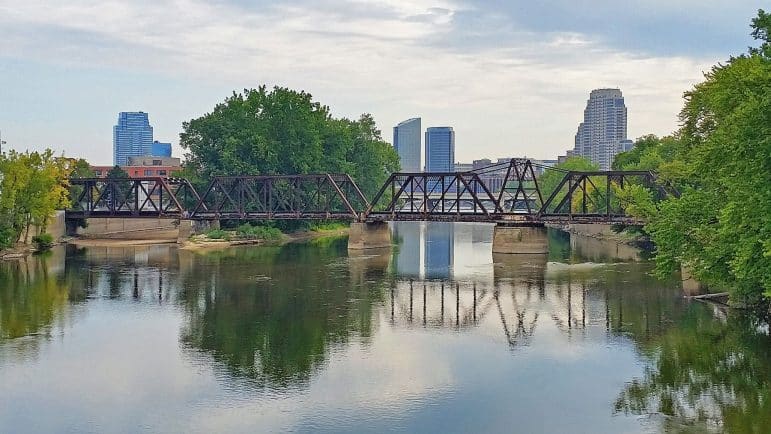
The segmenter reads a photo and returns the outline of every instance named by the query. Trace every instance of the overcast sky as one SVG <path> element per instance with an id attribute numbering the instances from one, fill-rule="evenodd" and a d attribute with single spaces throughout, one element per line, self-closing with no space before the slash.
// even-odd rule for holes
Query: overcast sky
<path id="1" fill-rule="evenodd" d="M 273 1 L 211 0 L 68 0 L 64 1 L 0 0 L 0 129 L 3 139 L 16 150 L 52 148 L 97 163 L 112 163 L 112 128 L 120 111 L 148 111 L 156 140 L 177 144 L 182 122 L 205 114 L 233 91 L 265 84 L 305 90 L 332 109 L 334 116 L 356 117 L 365 111 L 373 114 L 387 141 L 392 141 L 391 126 L 409 117 L 422 116 L 424 127 L 450 125 L 456 129 L 456 159 L 463 161 L 486 157 L 523 156 L 554 158 L 570 147 L 590 89 L 620 86 L 628 106 L 630 139 L 647 133 L 666 134 L 676 128 L 682 93 L 699 80 L 708 68 L 751 45 L 749 23 L 762 2 L 739 0 L 607 0 L 471 1 L 433 0 L 335 1 L 331 0 Z"/>

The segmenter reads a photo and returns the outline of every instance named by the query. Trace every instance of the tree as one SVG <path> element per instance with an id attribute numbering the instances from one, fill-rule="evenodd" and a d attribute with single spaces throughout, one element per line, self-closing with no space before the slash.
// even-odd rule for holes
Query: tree
<path id="1" fill-rule="evenodd" d="M 672 138 L 664 138 L 620 157 L 618 164 L 626 168 L 643 165 L 656 169 L 681 191 L 680 198 L 670 197 L 662 202 L 651 212 L 650 203 L 639 208 L 647 210 L 649 222 L 646 228 L 656 245 L 658 271 L 664 275 L 685 264 L 696 278 L 714 287 L 730 289 L 733 302 L 759 302 L 762 293 L 771 297 L 771 185 L 771 46 L 771 18 L 762 9 L 752 22 L 753 36 L 761 41 L 760 47 L 715 66 L 706 74 L 704 81 L 685 93 L 685 104 L 680 116 L 682 127 Z M 651 200 L 640 195 L 637 204 Z"/>
<path id="2" fill-rule="evenodd" d="M 106 174 L 106 178 L 111 179 L 127 179 L 130 177 L 128 173 L 119 166 L 115 165 L 114 167 L 109 170 Z"/>
<path id="3" fill-rule="evenodd" d="M 29 238 L 29 228 L 33 225 L 44 231 L 55 210 L 64 208 L 69 203 L 67 183 L 71 170 L 66 158 L 54 156 L 50 149 L 41 153 L 35 152 L 20 153 L 12 151 L 0 157 L 0 173 L 2 177 L 0 182 L 0 232 L 3 238 L 0 242 L 6 247 L 16 241 L 22 233 L 25 233 L 25 243 Z"/>
<path id="4" fill-rule="evenodd" d="M 572 156 L 563 162 L 556 165 L 551 169 L 545 170 L 541 176 L 537 180 L 539 188 L 543 197 L 545 202 L 558 186 L 565 176 L 567 171 L 594 171 L 599 170 L 599 166 L 588 159 L 580 156 Z M 566 194 L 566 188 L 562 188 L 555 197 L 554 204 L 559 203 Z M 575 196 L 574 202 L 579 197 Z"/>
<path id="5" fill-rule="evenodd" d="M 301 174 L 324 172 L 346 173 L 352 176 L 366 194 L 372 194 L 391 172 L 398 171 L 398 157 L 392 147 L 383 140 L 371 116 L 365 113 L 357 120 L 332 118 L 328 107 L 313 100 L 311 94 L 278 87 L 269 92 L 264 85 L 256 89 L 246 89 L 241 93 L 236 93 L 215 107 L 212 112 L 183 124 L 183 131 L 180 135 L 180 144 L 187 152 L 184 172 L 202 184 L 217 175 Z"/>

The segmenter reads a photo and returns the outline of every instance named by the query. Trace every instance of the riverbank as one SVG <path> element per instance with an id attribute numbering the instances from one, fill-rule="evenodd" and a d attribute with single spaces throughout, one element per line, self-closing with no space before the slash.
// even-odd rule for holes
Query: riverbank
<path id="1" fill-rule="evenodd" d="M 615 242 L 615 243 L 629 246 L 648 251 L 653 251 L 653 246 L 648 236 L 640 234 L 634 234 L 627 231 L 621 231 L 617 232 L 613 230 L 613 226 L 604 224 L 557 224 L 546 226 L 572 234 L 604 241 Z"/>
<path id="2" fill-rule="evenodd" d="M 181 243 L 174 239 L 124 239 L 102 238 L 70 238 L 65 242 L 82 247 L 123 247 L 170 244 L 178 244 L 180 249 L 191 250 L 218 249 L 248 245 L 256 246 L 263 245 L 281 245 L 289 243 L 297 243 L 306 242 L 314 239 L 330 237 L 345 236 L 350 232 L 348 226 L 323 229 L 305 230 L 282 233 L 275 239 L 264 239 L 260 238 L 248 239 L 239 238 L 235 231 L 223 231 L 229 239 L 210 239 L 206 234 L 196 235 Z"/>
<path id="3" fill-rule="evenodd" d="M 282 232 L 279 238 L 275 239 L 241 239 L 236 236 L 232 239 L 214 239 L 210 238 L 205 234 L 194 236 L 180 244 L 180 248 L 187 250 L 217 249 L 248 245 L 256 246 L 263 245 L 267 246 L 274 245 L 282 245 L 290 243 L 298 243 L 305 242 L 320 238 L 344 236 L 348 235 L 349 231 L 349 227 L 337 227 L 329 229 L 305 230 L 286 233 Z M 227 231 L 230 233 L 235 234 L 235 231 Z"/>
<path id="4" fill-rule="evenodd" d="M 36 250 L 34 246 L 30 244 L 20 244 L 8 249 L 0 250 L 0 260 L 14 260 L 23 258 L 35 252 Z"/>

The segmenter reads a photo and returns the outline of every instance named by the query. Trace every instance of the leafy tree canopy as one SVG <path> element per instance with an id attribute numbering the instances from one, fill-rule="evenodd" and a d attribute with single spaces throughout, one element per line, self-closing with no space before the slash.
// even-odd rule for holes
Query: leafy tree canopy
<path id="1" fill-rule="evenodd" d="M 331 117 L 329 108 L 314 100 L 311 94 L 278 87 L 268 91 L 264 85 L 256 89 L 246 89 L 241 93 L 235 93 L 214 108 L 212 112 L 183 124 L 183 131 L 180 136 L 180 144 L 186 151 L 185 175 L 204 181 L 218 175 L 299 174 L 324 172 L 350 174 L 366 194 L 372 194 L 390 173 L 399 170 L 398 156 L 390 145 L 384 141 L 371 116 L 365 113 L 357 120 Z"/>
<path id="2" fill-rule="evenodd" d="M 106 175 L 107 178 L 116 179 L 125 179 L 129 178 L 129 174 L 119 166 L 117 165 L 116 165 L 108 171 Z"/>
<path id="3" fill-rule="evenodd" d="M 6 247 L 14 243 L 25 230 L 29 237 L 29 227 L 33 225 L 44 229 L 55 210 L 64 208 L 69 203 L 67 181 L 71 171 L 71 160 L 61 157 L 55 157 L 52 151 L 19 153 L 13 150 L 0 156 L 0 247 Z"/>
<path id="4" fill-rule="evenodd" d="M 647 136 L 638 141 L 638 149 L 619 155 L 613 167 L 623 169 L 656 169 L 663 178 L 673 183 L 682 193 L 680 198 L 671 197 L 652 208 L 650 198 L 638 193 L 635 198 L 639 210 L 644 210 L 649 223 L 646 227 L 657 247 L 657 265 L 661 273 L 673 272 L 680 264 L 688 266 L 695 277 L 714 287 L 731 289 L 734 301 L 758 302 L 762 292 L 771 297 L 771 52 L 769 41 L 771 33 L 771 17 L 761 9 L 752 23 L 753 36 L 761 41 L 760 47 L 715 66 L 706 74 L 704 81 L 685 93 L 685 105 L 680 115 L 682 126 L 673 136 L 659 139 L 654 136 Z"/>
<path id="5" fill-rule="evenodd" d="M 564 171 L 594 171 L 599 170 L 599 166 L 588 159 L 580 156 L 573 156 L 566 159 L 565 161 L 554 166 L 554 170 L 545 170 L 542 175 L 538 178 L 538 184 L 544 198 L 545 199 L 552 193 L 565 176 Z"/>

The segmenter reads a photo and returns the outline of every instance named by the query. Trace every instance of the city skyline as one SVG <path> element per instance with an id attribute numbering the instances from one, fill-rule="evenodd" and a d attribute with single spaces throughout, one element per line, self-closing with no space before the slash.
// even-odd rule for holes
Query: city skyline
<path id="1" fill-rule="evenodd" d="M 602 87 L 621 87 L 630 107 L 629 138 L 649 133 L 668 134 L 676 128 L 682 93 L 702 79 L 702 72 L 752 43 L 745 18 L 754 14 L 758 4 L 740 1 L 722 5 L 691 1 L 686 6 L 658 2 L 654 13 L 643 3 L 617 9 L 607 2 L 587 9 L 565 1 L 551 4 L 548 15 L 539 4 L 512 5 L 477 2 L 387 2 L 372 8 L 355 2 L 246 5 L 226 1 L 214 5 L 194 0 L 185 6 L 163 1 L 154 3 L 151 13 L 141 4 L 104 2 L 98 7 L 76 0 L 65 5 L 42 5 L 35 2 L 12 2 L 0 7 L 0 23 L 4 29 L 0 70 L 4 104 L 0 105 L 0 128 L 9 148 L 38 150 L 48 147 L 97 162 L 110 161 L 109 139 L 114 113 L 126 108 L 152 113 L 156 135 L 171 139 L 177 155 L 182 123 L 203 115 L 236 90 L 266 84 L 306 90 L 338 116 L 355 117 L 364 112 L 371 112 L 383 132 L 411 113 L 420 113 L 425 125 L 451 124 L 473 149 L 458 149 L 458 160 L 471 160 L 476 155 L 530 155 L 549 159 L 570 147 L 587 90 Z M 318 22 L 331 24 L 319 30 Z"/>

